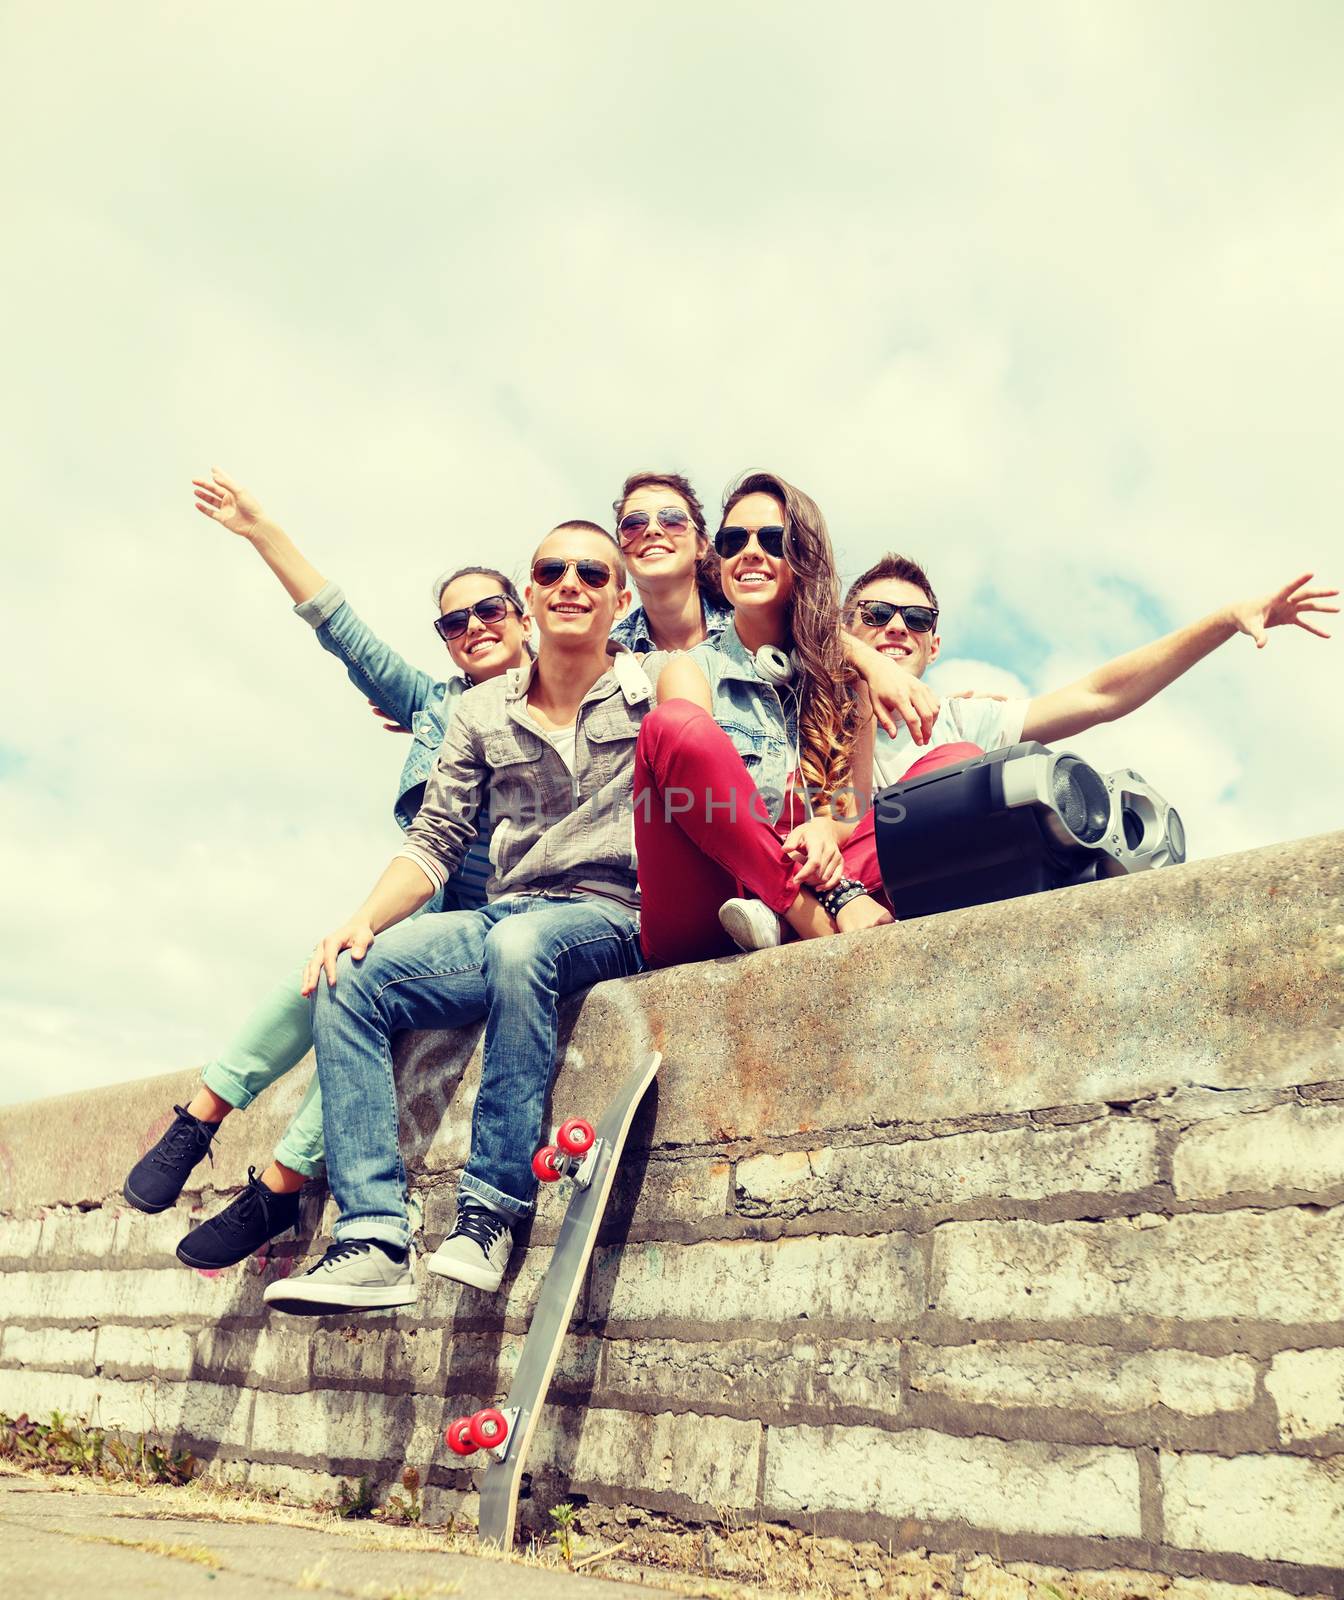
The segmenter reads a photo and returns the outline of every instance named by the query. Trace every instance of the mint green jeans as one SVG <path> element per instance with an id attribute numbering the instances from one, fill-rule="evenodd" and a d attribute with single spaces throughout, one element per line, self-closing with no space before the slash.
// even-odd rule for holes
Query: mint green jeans
<path id="1" fill-rule="evenodd" d="M 280 983 L 252 1013 L 221 1054 L 204 1068 L 203 1083 L 237 1110 L 246 1108 L 261 1091 L 293 1068 L 312 1048 L 311 1002 L 299 994 L 300 975 L 296 973 Z M 274 1151 L 276 1161 L 310 1178 L 322 1167 L 324 1151 L 321 1096 L 315 1072 L 299 1107 Z"/>

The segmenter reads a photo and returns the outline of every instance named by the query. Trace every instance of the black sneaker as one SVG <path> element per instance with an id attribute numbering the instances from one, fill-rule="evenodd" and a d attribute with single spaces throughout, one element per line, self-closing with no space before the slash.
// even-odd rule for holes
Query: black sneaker
<path id="1" fill-rule="evenodd" d="M 188 1232 L 176 1247 L 177 1258 L 190 1267 L 205 1270 L 215 1270 L 234 1265 L 246 1259 L 266 1243 L 297 1224 L 300 1206 L 300 1193 L 277 1194 L 255 1177 L 255 1167 L 248 1167 L 248 1187 L 222 1211 Z"/>
<path id="2" fill-rule="evenodd" d="M 123 1195 L 129 1204 L 143 1212 L 154 1214 L 167 1209 L 175 1203 L 193 1169 L 210 1151 L 211 1142 L 220 1124 L 197 1119 L 180 1106 L 175 1106 L 176 1118 L 159 1140 L 132 1169 L 123 1186 Z"/>

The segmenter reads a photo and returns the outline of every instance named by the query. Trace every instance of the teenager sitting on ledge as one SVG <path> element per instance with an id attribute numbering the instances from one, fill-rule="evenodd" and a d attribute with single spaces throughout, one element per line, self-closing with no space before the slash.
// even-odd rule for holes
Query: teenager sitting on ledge
<path id="1" fill-rule="evenodd" d="M 661 965 L 776 944 L 788 933 L 808 939 L 892 921 L 881 892 L 871 818 L 860 820 L 852 796 L 869 794 L 872 727 L 867 690 L 846 658 L 833 553 L 823 517 L 812 498 L 772 473 L 745 475 L 729 492 L 716 541 L 725 598 L 733 605 L 733 621 L 714 642 L 650 667 L 659 673 L 659 705 L 641 729 L 635 773 L 635 825 L 643 908 L 641 937 L 646 960 Z"/>
<path id="2" fill-rule="evenodd" d="M 411 731 L 414 738 L 402 768 L 394 814 L 403 830 L 414 821 L 438 747 L 468 686 L 488 681 L 525 660 L 530 624 L 511 581 L 492 567 L 466 567 L 440 577 L 433 586 L 437 631 L 457 672 L 443 681 L 412 667 L 359 620 L 338 587 L 324 578 L 248 492 L 217 471 L 210 481 L 196 480 L 197 508 L 254 547 L 280 581 L 324 648 L 342 662 L 353 685 Z M 260 1092 L 299 1063 L 312 1046 L 311 1005 L 299 992 L 298 973 L 290 972 L 256 1008 L 224 1050 L 204 1070 L 200 1088 L 126 1178 L 123 1195 L 135 1208 L 155 1214 L 173 1205 L 230 1111 L 248 1106 Z M 260 1179 L 250 1166 L 247 1187 L 225 1209 L 185 1234 L 176 1251 L 186 1265 L 211 1270 L 238 1263 L 297 1222 L 300 1188 L 322 1166 L 322 1104 L 315 1076 Z M 483 904 L 489 869 L 489 825 L 485 817 L 458 870 L 431 903 L 432 909 L 463 909 Z"/>
<path id="3" fill-rule="evenodd" d="M 314 993 L 313 1031 L 323 1098 L 328 1180 L 338 1211 L 331 1247 L 308 1273 L 267 1287 L 265 1301 L 280 1310 L 365 1309 L 411 1304 L 416 1299 L 391 1039 L 407 1029 L 454 1028 L 485 1020 L 483 1072 L 473 1108 L 471 1152 L 459 1185 L 456 1227 L 427 1264 L 432 1271 L 485 1290 L 498 1289 L 513 1243 L 513 1228 L 533 1211 L 536 1183 L 531 1167 L 555 1060 L 558 996 L 641 969 L 629 812 L 635 740 L 653 693 L 642 668 L 629 651 L 608 652 L 609 629 L 630 602 L 619 550 L 612 537 L 592 523 L 566 523 L 549 534 L 535 553 L 526 597 L 539 640 L 536 661 L 469 693 L 450 726 L 407 841 L 357 913 L 319 945 L 305 972 L 304 991 Z M 458 868 L 473 836 L 473 819 L 487 803 L 495 823 L 490 901 L 483 908 L 408 919 Z"/>

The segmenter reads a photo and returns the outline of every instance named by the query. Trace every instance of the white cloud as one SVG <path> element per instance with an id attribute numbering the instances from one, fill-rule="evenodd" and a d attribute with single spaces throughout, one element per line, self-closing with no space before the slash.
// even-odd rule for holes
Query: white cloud
<path id="1" fill-rule="evenodd" d="M 355 4 L 241 4 L 224 13 L 83 15 L 73 38 L 67 8 L 10 7 L 0 25 L 10 87 L 0 124 L 12 162 L 3 309 L 9 385 L 0 405 L 6 507 L 4 712 L 0 725 L 0 874 L 15 935 L 0 985 L 7 1098 L 204 1060 L 278 972 L 356 901 L 395 841 L 389 810 L 403 746 L 377 728 L 252 554 L 190 511 L 187 478 L 217 460 L 252 486 L 386 637 L 427 668 L 442 660 L 424 591 L 435 571 L 482 553 L 515 567 L 559 516 L 602 514 L 625 470 L 656 461 L 687 468 L 708 499 L 741 467 L 774 464 L 821 501 L 849 572 L 893 545 L 928 563 L 943 605 L 944 674 L 976 662 L 977 683 L 1049 688 L 1173 625 L 1338 556 L 1337 375 L 1344 357 L 1337 265 L 1344 236 L 1337 7 L 1300 7 L 1291 30 L 1268 12 L 1139 4 L 1121 8 L 865 5 L 818 18 L 815 8 L 701 3 L 665 9 L 504 5 L 469 14 L 423 5 L 376 15 Z M 1296 636 L 1257 654 L 1239 638 L 1147 710 L 1078 744 L 1142 770 L 1183 809 L 1197 854 L 1332 828 L 1344 766 L 1326 714 L 1344 690 L 1341 649 Z"/>

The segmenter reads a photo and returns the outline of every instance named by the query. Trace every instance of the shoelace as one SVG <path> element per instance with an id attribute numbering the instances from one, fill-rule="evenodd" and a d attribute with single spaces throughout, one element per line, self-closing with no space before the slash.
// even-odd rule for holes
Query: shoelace
<path id="1" fill-rule="evenodd" d="M 201 1124 L 182 1106 L 175 1105 L 174 1110 L 178 1118 L 166 1132 L 162 1141 L 162 1148 L 156 1149 L 154 1156 L 156 1164 L 166 1168 L 189 1154 L 199 1142 Z M 204 1152 L 213 1167 L 213 1132 Z"/>
<path id="2" fill-rule="evenodd" d="M 248 1165 L 248 1185 L 237 1203 L 240 1217 L 248 1216 L 259 1208 L 263 1213 L 267 1228 L 270 1223 L 269 1212 L 272 1201 L 279 1198 L 256 1177 L 256 1170 L 254 1166 Z"/>
<path id="3" fill-rule="evenodd" d="M 487 1254 L 503 1233 L 508 1231 L 508 1224 L 500 1217 L 484 1208 L 469 1206 L 459 1210 L 452 1236 L 466 1237 L 476 1244 Z"/>
<path id="4" fill-rule="evenodd" d="M 329 1246 L 320 1261 L 310 1268 L 307 1275 L 315 1274 L 331 1266 L 336 1266 L 353 1256 L 357 1255 L 370 1248 L 375 1248 L 369 1241 L 359 1240 L 350 1240 L 343 1242 L 336 1242 Z"/>

